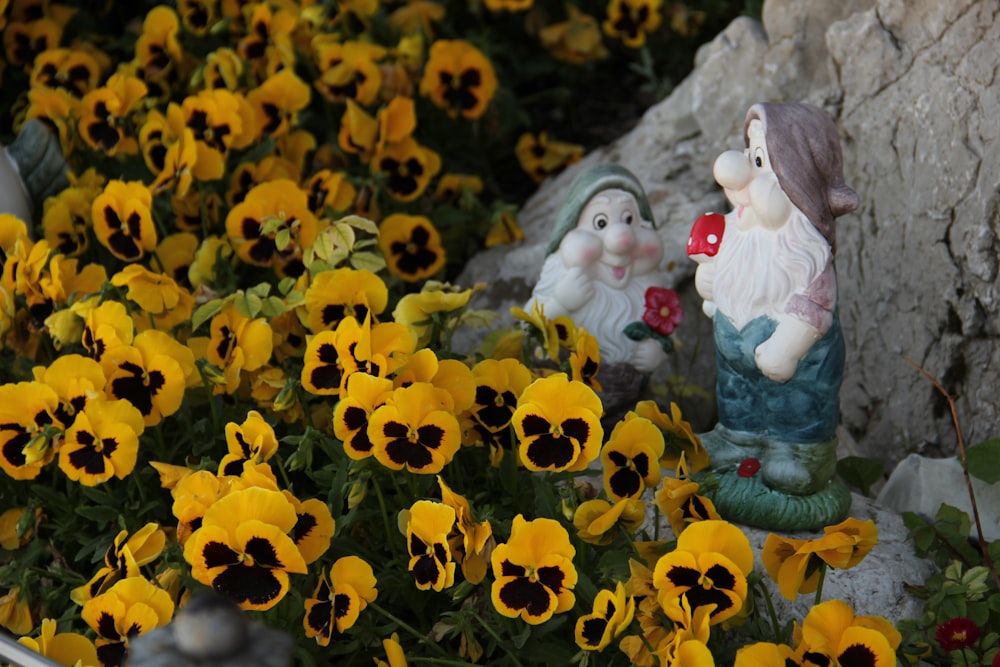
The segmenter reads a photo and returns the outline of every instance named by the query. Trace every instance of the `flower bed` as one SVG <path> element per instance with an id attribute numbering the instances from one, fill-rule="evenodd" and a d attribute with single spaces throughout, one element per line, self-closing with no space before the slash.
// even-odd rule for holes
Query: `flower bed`
<path id="1" fill-rule="evenodd" d="M 585 148 L 542 131 L 513 134 L 552 100 L 525 102 L 530 81 L 560 75 L 591 93 L 603 72 L 640 71 L 618 85 L 656 81 L 653 42 L 683 39 L 706 16 L 681 4 L 620 0 L 586 11 L 513 2 L 381 5 L 375 2 L 257 4 L 188 0 L 105 21 L 56 3 L 2 0 L 4 103 L 15 127 L 38 118 L 57 134 L 69 167 L 70 185 L 43 202 L 32 221 L 0 213 L 0 369 L 0 623 L 28 646 L 66 665 L 122 665 L 131 640 L 167 624 L 191 596 L 212 587 L 268 625 L 293 635 L 300 664 L 609 664 L 887 664 L 909 646 L 887 620 L 857 615 L 841 601 L 820 601 L 825 568 L 852 568 L 877 542 L 873 524 L 849 520 L 806 542 L 773 537 L 762 558 L 783 595 L 816 594 L 817 603 L 798 629 L 773 614 L 747 538 L 700 495 L 710 461 L 679 409 L 644 401 L 605 434 L 599 390 L 600 353 L 593 338 L 566 319 L 519 311 L 520 327 L 484 334 L 482 347 L 467 357 L 451 349 L 455 328 L 489 326 L 496 314 L 467 308 L 473 287 L 442 283 L 479 247 L 517 240 L 515 174 L 532 185 L 578 160 Z M 938 649 L 995 663 L 997 636 L 953 620 L 936 631 Z M 656 337 L 668 349 L 681 316 L 676 293 L 648 293 L 646 315 L 633 334 Z M 997 608 L 965 605 L 974 627 L 986 627 Z M 513 42 L 533 56 L 514 67 Z"/>

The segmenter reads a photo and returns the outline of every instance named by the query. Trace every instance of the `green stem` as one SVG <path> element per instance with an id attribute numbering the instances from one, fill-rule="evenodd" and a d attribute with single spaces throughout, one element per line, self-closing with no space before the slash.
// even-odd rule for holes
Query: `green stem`
<path id="1" fill-rule="evenodd" d="M 166 450 L 166 446 L 162 430 L 162 421 L 153 427 L 154 434 L 157 446 L 158 454 L 163 461 L 169 461 L 171 458 Z"/>
<path id="2" fill-rule="evenodd" d="M 383 520 L 386 537 L 386 541 L 392 550 L 394 555 L 401 555 L 398 550 L 397 540 L 393 539 L 393 535 L 389 520 L 389 515 L 381 488 L 377 479 L 373 476 L 371 480 L 372 485 L 375 490 L 380 509 L 380 514 Z"/>
<path id="3" fill-rule="evenodd" d="M 778 638 L 779 627 L 779 623 L 776 611 L 771 594 L 768 588 L 761 579 L 758 582 L 758 587 L 762 593 L 766 603 L 771 623 L 772 629 L 776 643 L 781 643 L 779 636 Z"/>
<path id="4" fill-rule="evenodd" d="M 283 459 L 279 456 L 275 455 L 277 466 L 280 473 L 286 489 L 291 491 L 292 485 L 287 473 L 285 463 Z"/>
<path id="5" fill-rule="evenodd" d="M 825 581 L 827 566 L 825 562 L 822 562 L 819 570 L 819 578 L 814 602 L 814 606 L 820 604 L 822 600 L 822 593 Z"/>
<path id="6" fill-rule="evenodd" d="M 496 641 L 498 645 L 511 659 L 517 667 L 523 667 L 517 656 L 508 647 L 509 642 L 503 640 L 497 633 L 494 627 L 490 626 L 480 615 L 476 614 L 472 616 L 487 632 Z"/>
<path id="7" fill-rule="evenodd" d="M 213 433 L 217 433 L 220 428 L 220 417 L 217 405 L 216 404 L 213 386 L 204 375 L 202 375 L 203 385 L 207 394 L 212 420 Z"/>
<path id="8" fill-rule="evenodd" d="M 395 623 L 415 637 L 419 641 L 428 646 L 440 655 L 446 658 L 449 656 L 442 647 L 408 624 L 374 602 L 370 602 L 368 606 Z M 412 658 L 407 659 L 412 660 Z"/>
<path id="9" fill-rule="evenodd" d="M 408 656 L 406 660 L 410 663 L 424 663 L 438 665 L 445 665 L 457 667 L 482 667 L 479 665 L 463 661 L 439 658 L 413 657 Z"/>
<path id="10" fill-rule="evenodd" d="M 654 533 L 653 537 L 654 541 L 659 541 L 660 523 L 661 522 L 660 509 L 658 503 L 654 503 Z"/>

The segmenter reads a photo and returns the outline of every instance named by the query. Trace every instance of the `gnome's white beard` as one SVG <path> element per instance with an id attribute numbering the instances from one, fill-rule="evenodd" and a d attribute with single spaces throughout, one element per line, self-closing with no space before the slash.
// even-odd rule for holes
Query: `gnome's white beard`
<path id="1" fill-rule="evenodd" d="M 795 211 L 789 220 L 780 230 L 771 231 L 757 227 L 744 231 L 731 226 L 727 231 L 717 257 L 713 296 L 719 310 L 730 319 L 738 330 L 757 317 L 764 315 L 776 319 L 784 312 L 790 297 L 805 290 L 824 270 L 831 256 L 830 245 L 802 213 Z"/>
<path id="2" fill-rule="evenodd" d="M 648 287 L 658 285 L 655 271 L 639 275 L 632 275 L 627 285 L 623 288 L 612 287 L 598 280 L 593 281 L 594 297 L 581 308 L 572 312 L 565 312 L 552 296 L 556 284 L 567 269 L 558 253 L 552 253 L 546 260 L 528 308 L 533 300 L 545 305 L 545 316 L 550 319 L 563 314 L 570 317 L 578 327 L 585 329 L 598 340 L 602 364 L 630 363 L 635 344 L 622 332 L 628 323 L 641 320 L 645 308 L 645 292 Z"/>

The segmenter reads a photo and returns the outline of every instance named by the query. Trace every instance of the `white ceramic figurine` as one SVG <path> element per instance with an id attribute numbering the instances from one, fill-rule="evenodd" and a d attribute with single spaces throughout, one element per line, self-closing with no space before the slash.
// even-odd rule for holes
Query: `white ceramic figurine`
<path id="1" fill-rule="evenodd" d="M 572 184 L 553 230 L 545 263 L 528 305 L 537 302 L 543 305 L 546 317 L 568 316 L 598 340 L 602 367 L 627 363 L 642 373 L 652 372 L 667 358 L 662 346 L 652 338 L 636 341 L 624 335 L 623 330 L 628 323 L 643 319 L 646 288 L 662 286 L 665 274 L 659 266 L 664 252 L 661 239 L 654 227 L 653 216 L 643 188 L 633 174 L 618 165 L 602 163 L 581 171 Z"/>

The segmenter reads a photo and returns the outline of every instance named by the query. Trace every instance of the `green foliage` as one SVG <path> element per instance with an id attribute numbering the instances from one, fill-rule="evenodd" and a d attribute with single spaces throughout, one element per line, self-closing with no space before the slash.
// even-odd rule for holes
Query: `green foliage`
<path id="1" fill-rule="evenodd" d="M 969 472 L 972 476 L 989 484 L 1000 482 L 1000 438 L 994 438 L 969 447 L 966 453 L 966 464 Z"/>
<path id="2" fill-rule="evenodd" d="M 930 665 L 953 666 L 990 666 L 1000 649 L 1000 595 L 995 567 L 1000 551 L 1000 542 L 989 543 L 985 548 L 969 538 L 971 522 L 967 514 L 944 503 L 933 520 L 928 520 L 913 513 L 905 513 L 903 517 L 917 554 L 929 558 L 937 567 L 924 583 L 908 585 L 908 590 L 925 602 L 921 618 L 900 620 L 897 625 L 903 637 L 899 652 L 902 659 L 919 659 Z M 964 641 L 955 640 L 956 632 L 959 638 L 966 637 Z M 965 627 L 972 629 L 971 634 L 964 631 Z M 962 632 L 951 631 L 957 626 Z"/>
<path id="3" fill-rule="evenodd" d="M 846 456 L 837 461 L 837 473 L 847 484 L 860 490 L 862 494 L 868 496 L 872 485 L 883 478 L 885 471 L 884 466 L 876 459 L 854 456 Z"/>

